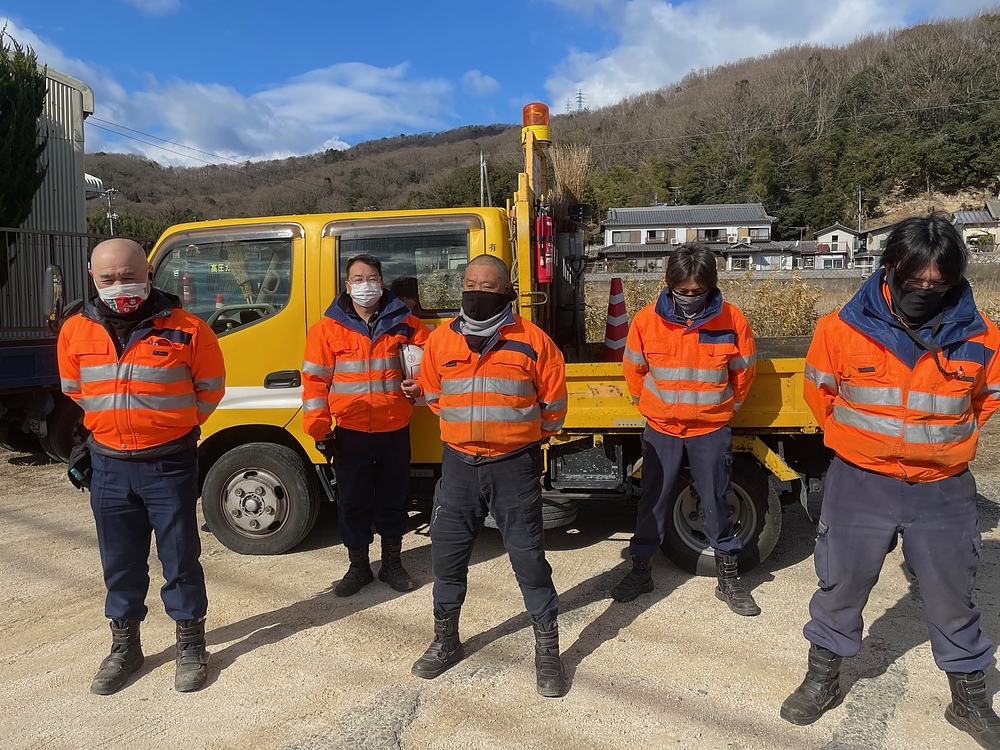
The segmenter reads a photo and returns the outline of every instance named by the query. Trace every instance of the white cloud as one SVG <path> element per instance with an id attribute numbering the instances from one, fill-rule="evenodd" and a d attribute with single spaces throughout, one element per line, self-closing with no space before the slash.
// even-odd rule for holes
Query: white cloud
<path id="1" fill-rule="evenodd" d="M 147 74 L 140 90 L 128 92 L 109 71 L 69 57 L 30 31 L 7 21 L 11 37 L 35 50 L 41 62 L 86 82 L 94 90 L 95 114 L 86 124 L 86 151 L 136 152 L 165 165 L 194 166 L 209 162 L 261 160 L 313 153 L 331 148 L 344 148 L 374 132 L 387 134 L 440 129 L 451 115 L 452 85 L 443 79 L 418 79 L 410 76 L 406 65 L 383 68 L 360 63 L 343 63 L 312 71 L 257 93 L 245 94 L 219 83 L 174 80 L 162 82 Z M 139 132 L 122 131 L 117 125 Z"/>
<path id="2" fill-rule="evenodd" d="M 469 70 L 462 76 L 461 80 L 464 92 L 469 95 L 482 97 L 490 95 L 500 89 L 500 85 L 498 81 L 492 77 L 484 74 L 478 70 Z"/>
<path id="3" fill-rule="evenodd" d="M 688 2 L 668 2 L 664 0 L 549 0 L 611 30 L 618 40 L 614 48 L 601 53 L 574 49 L 545 82 L 552 102 L 572 100 L 582 89 L 587 107 L 601 107 L 636 93 L 657 89 L 680 80 L 688 71 L 768 53 L 792 44 L 842 45 L 866 33 L 900 27 L 925 18 L 953 17 L 970 14 L 993 6 L 997 0 L 799 0 L 793 4 L 782 0 L 692 0 Z"/>
<path id="4" fill-rule="evenodd" d="M 181 7 L 181 0 L 119 0 L 136 8 L 146 15 L 155 16 L 168 14 L 177 10 Z"/>

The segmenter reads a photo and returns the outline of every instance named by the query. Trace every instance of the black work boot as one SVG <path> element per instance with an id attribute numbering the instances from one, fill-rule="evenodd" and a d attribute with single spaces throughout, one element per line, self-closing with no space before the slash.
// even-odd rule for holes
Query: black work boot
<path id="1" fill-rule="evenodd" d="M 435 678 L 464 657 L 464 651 L 460 639 L 458 629 L 461 609 L 457 609 L 442 615 L 434 614 L 434 639 L 423 655 L 412 666 L 411 673 L 415 676 L 427 679 Z"/>
<path id="2" fill-rule="evenodd" d="M 952 695 L 952 703 L 945 709 L 945 717 L 950 724 L 967 733 L 983 748 L 1000 749 L 1000 719 L 994 711 L 986 693 L 985 676 L 983 670 L 972 673 L 947 673 Z"/>
<path id="3" fill-rule="evenodd" d="M 396 591 L 403 592 L 411 591 L 416 587 L 416 583 L 403 567 L 401 562 L 402 538 L 386 538 L 381 539 L 382 549 L 382 558 L 380 571 L 378 575 L 379 580 L 388 583 L 390 587 Z"/>
<path id="4" fill-rule="evenodd" d="M 110 654 L 104 659 L 92 682 L 90 692 L 100 695 L 110 695 L 121 689 L 126 683 L 129 677 L 141 667 L 144 661 L 140 637 L 140 622 L 129 620 L 110 620 L 110 627 L 112 634 L 112 645 Z"/>
<path id="5" fill-rule="evenodd" d="M 717 567 L 718 583 L 715 592 L 717 598 L 725 602 L 734 613 L 743 616 L 755 616 L 760 614 L 761 610 L 754 600 L 751 594 L 747 591 L 738 577 L 738 557 L 731 555 L 727 555 L 716 552 L 715 557 Z"/>
<path id="6" fill-rule="evenodd" d="M 193 620 L 180 621 L 176 622 L 176 648 L 175 691 L 180 692 L 192 692 L 200 689 L 206 684 L 209 655 L 206 649 L 205 630 L 205 617 Z"/>
<path id="7" fill-rule="evenodd" d="M 651 556 L 635 556 L 631 557 L 633 567 L 620 583 L 612 588 L 611 595 L 614 600 L 620 602 L 628 602 L 634 600 L 641 594 L 650 592 L 655 588 L 651 575 Z"/>
<path id="8" fill-rule="evenodd" d="M 544 697 L 560 697 L 564 695 L 566 690 L 566 684 L 564 668 L 559 653 L 558 623 L 554 620 L 549 626 L 543 626 L 533 619 L 532 623 L 535 636 L 535 660 L 537 692 Z"/>
<path id="9" fill-rule="evenodd" d="M 348 597 L 357 593 L 366 585 L 375 580 L 370 565 L 368 547 L 358 549 L 348 549 L 350 565 L 348 571 L 336 586 L 334 592 L 337 597 Z"/>
<path id="10" fill-rule="evenodd" d="M 811 644 L 808 657 L 808 670 L 804 680 L 794 693 L 785 700 L 780 709 L 780 716 L 788 722 L 798 725 L 808 725 L 816 721 L 828 710 L 834 708 L 842 702 L 843 696 L 840 688 L 839 673 L 842 657 L 824 648 Z"/>

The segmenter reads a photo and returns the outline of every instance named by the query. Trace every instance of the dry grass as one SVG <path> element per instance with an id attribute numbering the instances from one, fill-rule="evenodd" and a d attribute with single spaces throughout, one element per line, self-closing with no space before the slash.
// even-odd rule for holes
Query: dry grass
<path id="1" fill-rule="evenodd" d="M 553 169 L 555 180 L 555 186 L 550 197 L 553 215 L 557 217 L 565 217 L 571 205 L 581 203 L 590 166 L 591 150 L 589 146 L 568 145 L 549 147 L 549 156 Z"/>
<path id="2" fill-rule="evenodd" d="M 818 318 L 817 303 L 821 295 L 820 288 L 805 282 L 795 273 L 790 280 L 773 276 L 760 280 L 754 279 L 751 271 L 738 279 L 720 281 L 720 288 L 725 299 L 740 308 L 747 317 L 756 336 L 761 337 L 808 335 L 812 333 Z M 599 342 L 604 340 L 607 310 L 607 297 L 594 285 L 587 285 L 585 291 L 586 313 L 586 337 L 588 342 Z M 626 308 L 630 321 L 638 310 L 656 300 L 663 286 L 661 279 L 646 282 L 629 279 L 624 282 Z"/>

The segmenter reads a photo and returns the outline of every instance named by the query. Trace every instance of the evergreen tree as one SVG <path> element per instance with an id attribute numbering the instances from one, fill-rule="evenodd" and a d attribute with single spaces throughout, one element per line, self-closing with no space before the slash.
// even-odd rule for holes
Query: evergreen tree
<path id="1" fill-rule="evenodd" d="M 36 54 L 29 48 L 23 47 L 7 33 L 4 26 L 0 31 L 0 176 L 0 227 L 18 228 L 29 215 L 33 198 L 44 178 L 47 168 L 39 163 L 48 137 L 38 139 L 39 118 L 43 111 L 47 77 L 38 68 Z M 4 233 L 0 235 L 0 290 L 6 285 L 13 256 L 9 257 L 9 235 Z"/>

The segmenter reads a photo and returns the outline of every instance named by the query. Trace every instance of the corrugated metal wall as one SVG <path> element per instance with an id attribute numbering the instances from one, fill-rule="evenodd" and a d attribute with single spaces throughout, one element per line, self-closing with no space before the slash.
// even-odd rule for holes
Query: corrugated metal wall
<path id="1" fill-rule="evenodd" d="M 42 309 L 42 295 L 45 284 L 45 267 L 51 264 L 58 264 L 62 270 L 64 301 L 83 299 L 91 294 L 87 265 L 90 250 L 99 239 L 78 234 L 66 233 L 0 230 L 0 239 L 6 239 L 10 245 L 7 257 L 14 256 L 14 261 L 8 282 L 0 296 L 0 339 L 18 339 L 43 338 L 51 335 L 45 322 L 47 311 Z"/>
<path id="2" fill-rule="evenodd" d="M 64 299 L 71 300 L 84 297 L 88 292 L 87 258 L 94 241 L 86 236 L 84 144 L 84 120 L 93 110 L 93 93 L 86 84 L 56 71 L 46 69 L 47 89 L 40 129 L 48 135 L 47 145 L 42 158 L 47 167 L 46 176 L 32 203 L 32 212 L 19 231 L 0 231 L 10 245 L 7 256 L 13 258 L 8 282 L 0 294 L 0 338 L 35 338 L 49 335 L 41 305 L 45 266 L 55 263 L 62 268 L 64 283 Z"/>
<path id="3" fill-rule="evenodd" d="M 93 94 L 87 85 L 68 76 L 49 69 L 46 74 L 47 91 L 41 124 L 49 139 L 42 158 L 47 167 L 46 176 L 33 201 L 31 214 L 22 227 L 29 230 L 86 233 L 85 198 L 84 136 L 84 120 L 93 110 Z"/>

